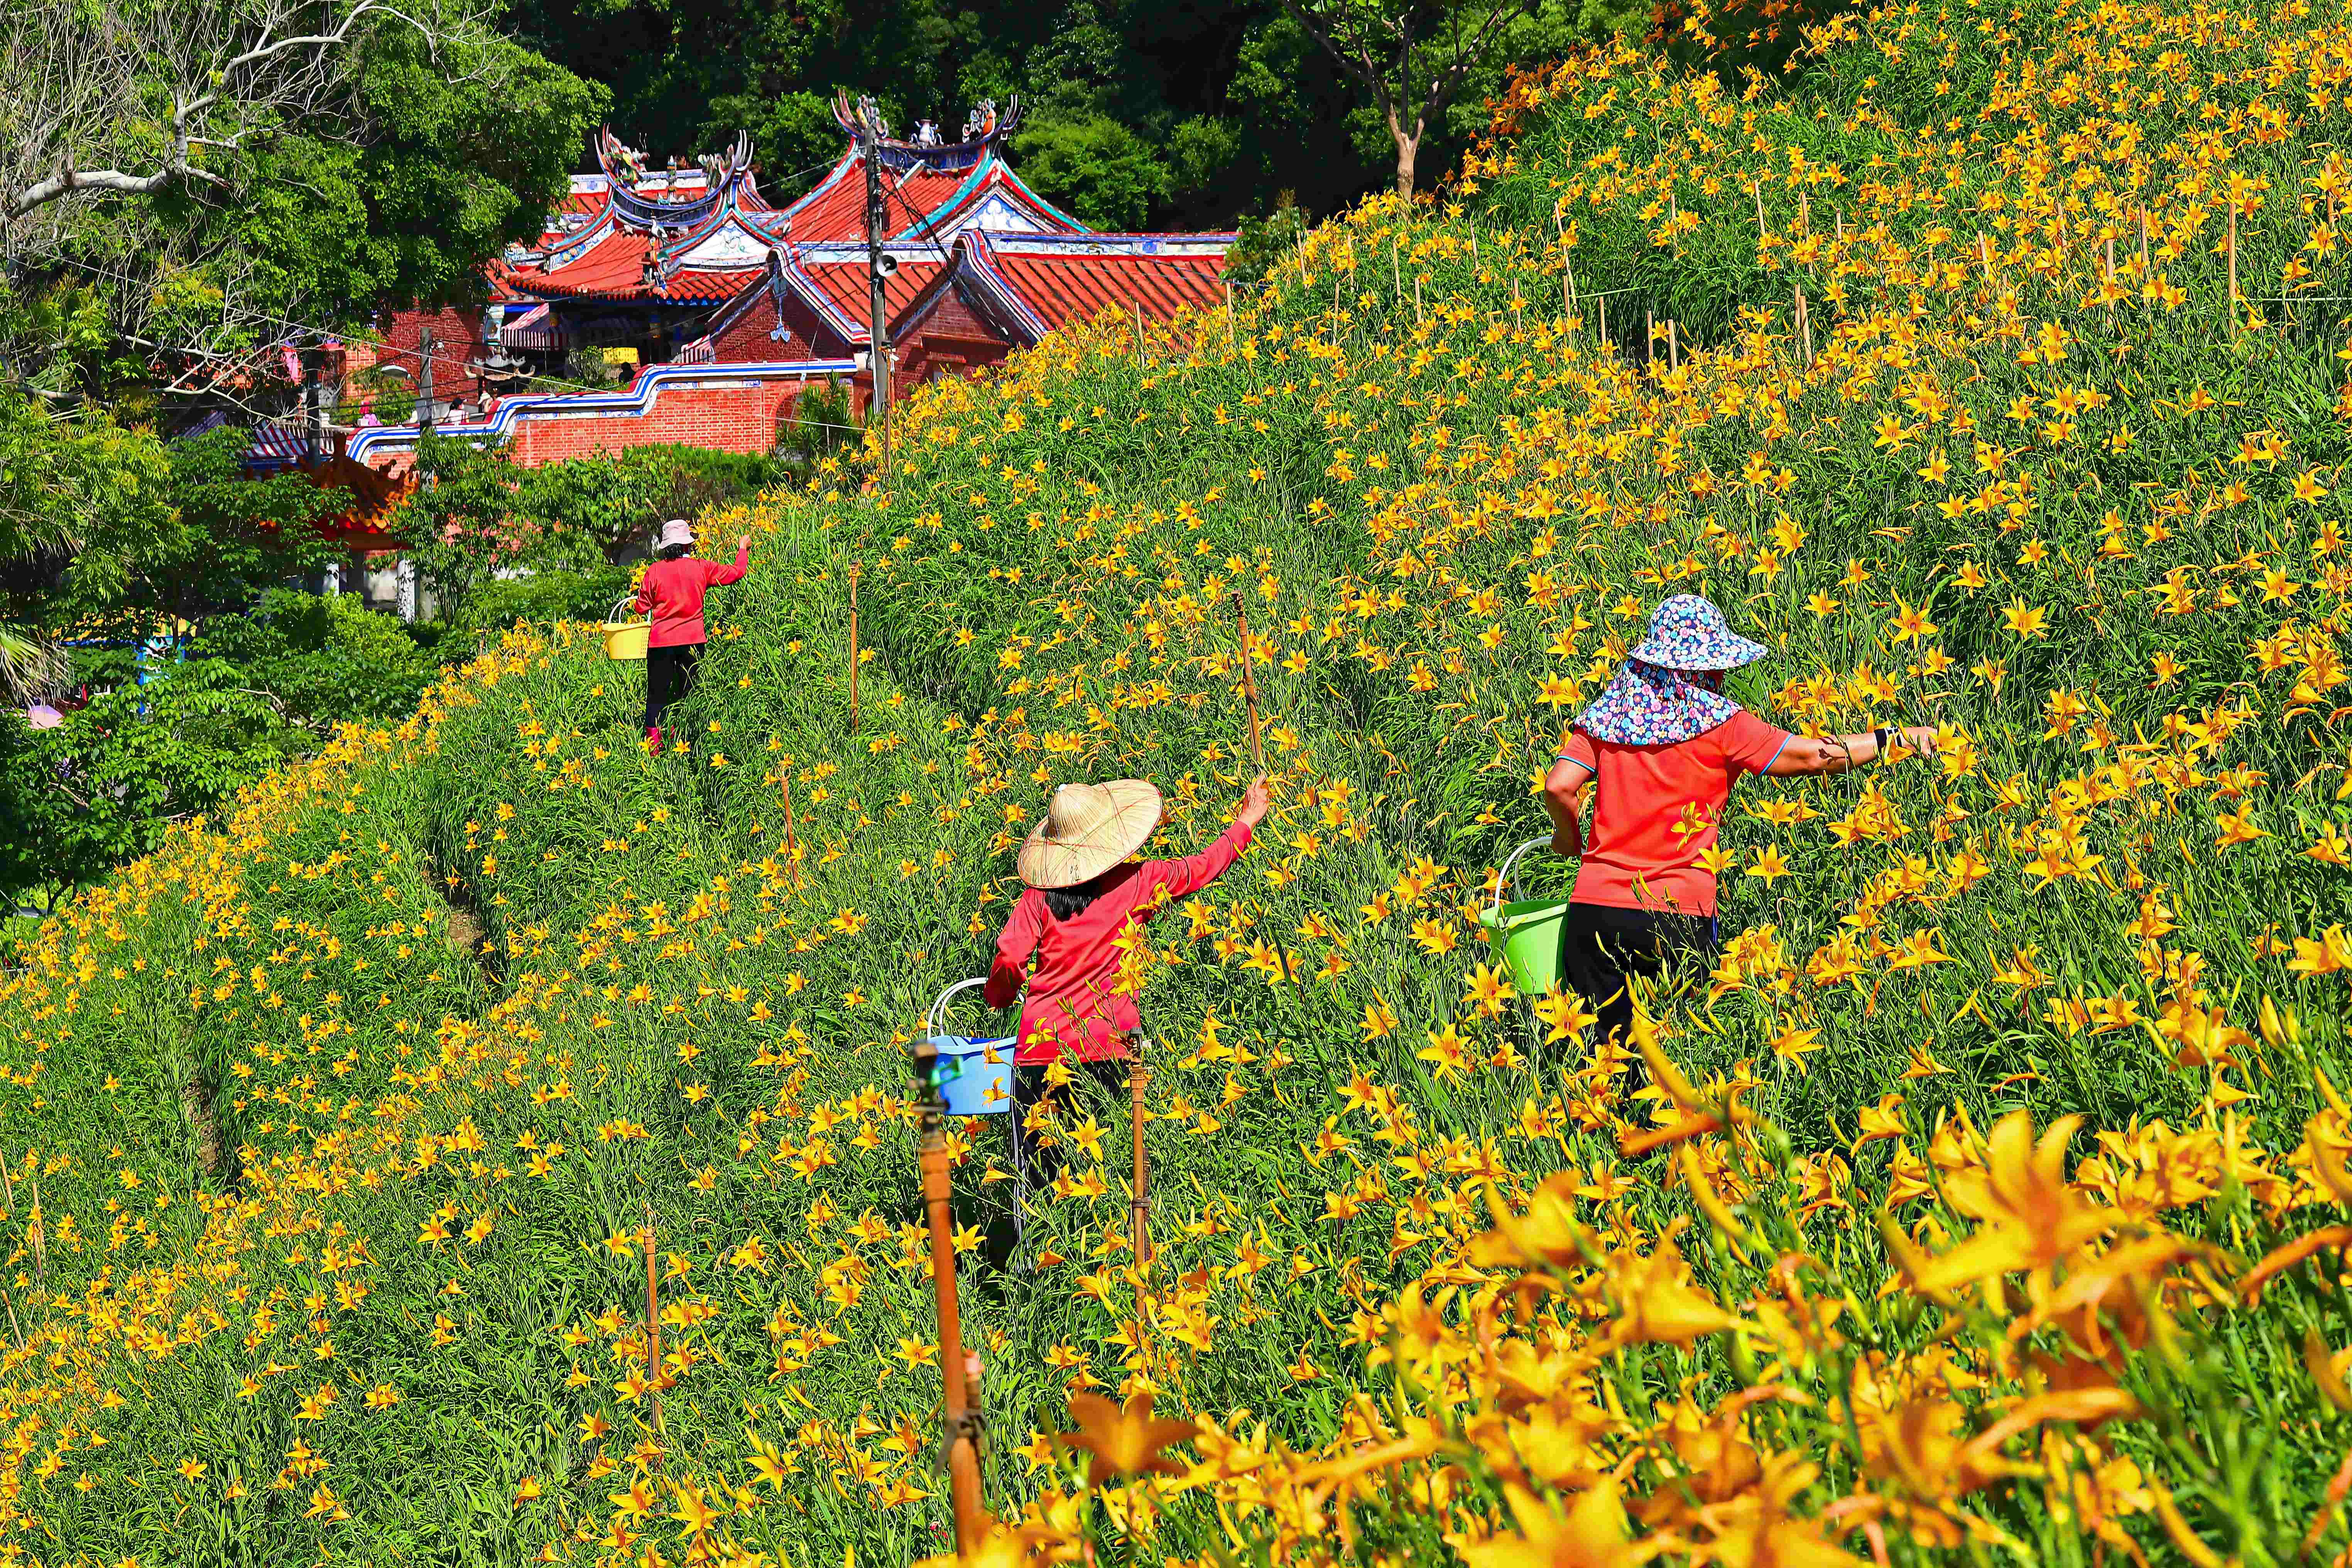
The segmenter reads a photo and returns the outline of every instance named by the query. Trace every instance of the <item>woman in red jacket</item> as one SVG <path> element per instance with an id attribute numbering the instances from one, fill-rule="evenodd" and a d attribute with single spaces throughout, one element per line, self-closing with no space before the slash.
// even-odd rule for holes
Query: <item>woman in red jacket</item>
<path id="1" fill-rule="evenodd" d="M 748 572 L 749 534 L 739 536 L 737 559 L 730 565 L 691 557 L 694 541 L 691 524 L 680 518 L 664 522 L 656 545 L 656 561 L 646 569 L 635 604 L 636 611 L 650 613 L 645 731 L 650 749 L 659 752 L 666 709 L 691 689 L 706 633 L 703 613 L 707 588 L 739 582 Z"/>
<path id="2" fill-rule="evenodd" d="M 1051 1180 L 1059 1155 L 1036 1136 L 1047 1118 L 1059 1118 L 1068 1100 L 1047 1078 L 1056 1063 L 1116 1094 L 1140 1024 L 1132 995 L 1118 983 L 1124 939 L 1159 910 L 1217 879 L 1246 848 L 1271 800 L 1262 774 L 1249 785 L 1234 821 L 1207 849 L 1181 860 L 1132 861 L 1161 820 L 1161 796 L 1154 785 L 1140 780 L 1062 785 L 1021 850 L 1016 866 L 1025 889 L 1001 933 L 984 995 L 989 1005 L 1002 1009 L 1026 992 L 1016 1033 L 1012 1115 L 1012 1152 L 1015 1178 L 1013 1234 L 991 1236 L 988 1255 L 1002 1268 L 1023 1225 L 1028 1191 Z"/>

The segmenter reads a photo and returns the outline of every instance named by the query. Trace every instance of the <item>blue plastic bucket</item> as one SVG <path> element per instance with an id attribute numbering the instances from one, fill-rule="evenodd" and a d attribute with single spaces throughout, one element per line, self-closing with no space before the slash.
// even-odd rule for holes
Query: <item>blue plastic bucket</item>
<path id="1" fill-rule="evenodd" d="M 1009 1114 L 1013 1105 L 1013 1080 L 1015 1041 L 1011 1037 L 979 1039 L 935 1033 L 929 1038 L 938 1054 L 933 1076 L 948 1114 L 959 1116 Z"/>

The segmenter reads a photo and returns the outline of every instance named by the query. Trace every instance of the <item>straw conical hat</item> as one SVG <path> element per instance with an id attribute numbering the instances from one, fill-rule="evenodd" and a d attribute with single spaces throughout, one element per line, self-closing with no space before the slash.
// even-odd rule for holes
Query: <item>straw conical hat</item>
<path id="1" fill-rule="evenodd" d="M 1023 882 L 1038 889 L 1061 889 L 1082 883 L 1118 865 L 1146 844 L 1160 819 L 1162 796 L 1150 783 L 1129 779 L 1100 784 L 1068 784 L 1057 789 L 1044 817 L 1024 843 L 1016 860 Z"/>

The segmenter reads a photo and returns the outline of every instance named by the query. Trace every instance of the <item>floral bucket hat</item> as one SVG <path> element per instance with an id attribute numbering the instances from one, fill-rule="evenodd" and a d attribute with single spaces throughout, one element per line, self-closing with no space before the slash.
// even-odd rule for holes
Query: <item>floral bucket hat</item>
<path id="1" fill-rule="evenodd" d="M 1683 593 L 1665 599 L 1654 612 L 1644 639 L 1629 652 L 1628 658 L 1670 669 L 1717 671 L 1738 668 L 1770 657 L 1768 647 L 1731 631 L 1721 611 L 1706 597 Z"/>
<path id="2" fill-rule="evenodd" d="M 1644 640 L 1633 649 L 1607 687 L 1579 717 L 1574 727 L 1596 740 L 1620 745 L 1644 746 L 1678 743 L 1715 728 L 1740 711 L 1736 702 L 1721 692 L 1722 672 L 1769 657 L 1766 647 L 1731 632 L 1718 608 L 1702 596 L 1680 594 L 1664 600 L 1654 613 Z"/>

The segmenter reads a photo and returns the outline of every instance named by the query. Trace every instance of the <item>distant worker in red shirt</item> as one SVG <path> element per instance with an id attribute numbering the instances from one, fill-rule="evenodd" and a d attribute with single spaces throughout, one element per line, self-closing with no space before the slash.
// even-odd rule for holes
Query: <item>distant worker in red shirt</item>
<path id="1" fill-rule="evenodd" d="M 1027 1191 L 1050 1180 L 1059 1157 L 1040 1144 L 1040 1102 L 1050 1103 L 1045 1116 L 1059 1116 L 1070 1102 L 1047 1079 L 1057 1062 L 1116 1094 L 1141 1023 L 1132 995 L 1120 984 L 1121 939 L 1167 905 L 1215 881 L 1247 847 L 1271 801 L 1263 774 L 1248 786 L 1234 821 L 1206 849 L 1181 860 L 1132 861 L 1160 823 L 1160 792 L 1144 780 L 1064 784 L 1019 852 L 1017 869 L 1027 887 L 1014 905 L 998 941 L 984 996 L 988 1005 L 1003 1009 L 1026 992 L 1016 1033 L 1012 1113 L 1014 1234 L 1020 1229 Z M 987 1251 L 1000 1268 L 1012 1248 L 1011 1237 L 993 1236 Z"/>
<path id="2" fill-rule="evenodd" d="M 1936 747 L 1933 727 L 1916 726 L 1819 738 L 1792 735 L 1759 719 L 1722 693 L 1725 673 L 1769 656 L 1764 646 L 1731 632 L 1720 610 L 1704 596 L 1678 594 L 1658 605 L 1643 639 L 1601 694 L 1572 722 L 1545 782 L 1544 801 L 1554 826 L 1553 852 L 1582 858 L 1563 927 L 1560 974 L 1570 988 L 1598 1012 L 1601 1037 L 1627 1036 L 1633 1016 L 1632 976 L 1655 981 L 1678 961 L 1710 963 L 1718 943 L 1717 876 L 1707 864 L 1734 780 L 1748 773 L 1784 777 L 1833 773 L 1885 756 L 1895 744 L 1926 754 Z M 1583 833 L 1580 814 L 1588 785 L 1596 793 L 1591 830 Z"/>
<path id="3" fill-rule="evenodd" d="M 750 535 L 739 535 L 737 557 L 730 565 L 692 557 L 693 526 L 684 519 L 672 519 L 663 523 L 655 547 L 656 561 L 646 569 L 635 604 L 636 611 L 650 613 L 645 731 L 649 748 L 660 751 L 665 710 L 691 689 L 706 635 L 703 603 L 708 587 L 735 584 L 748 572 Z"/>

